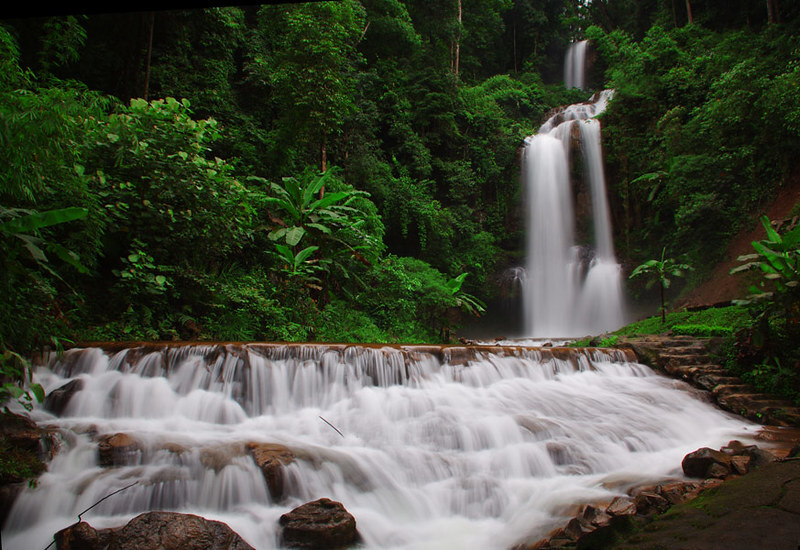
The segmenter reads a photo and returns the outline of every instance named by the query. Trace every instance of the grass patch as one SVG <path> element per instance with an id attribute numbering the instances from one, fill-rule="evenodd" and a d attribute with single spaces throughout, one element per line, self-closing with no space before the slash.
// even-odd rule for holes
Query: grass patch
<path id="1" fill-rule="evenodd" d="M 660 315 L 641 320 L 621 328 L 612 334 L 618 336 L 629 336 L 662 334 L 671 331 L 677 334 L 687 334 L 695 336 L 729 336 L 738 330 L 749 325 L 751 316 L 747 308 L 742 306 L 729 306 L 718 308 L 712 308 L 696 311 L 686 311 L 667 313 L 666 320 L 663 324 Z"/>

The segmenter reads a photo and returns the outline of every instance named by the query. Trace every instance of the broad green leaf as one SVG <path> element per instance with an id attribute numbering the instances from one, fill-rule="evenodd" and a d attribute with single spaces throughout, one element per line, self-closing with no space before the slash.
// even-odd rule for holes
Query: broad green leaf
<path id="1" fill-rule="evenodd" d="M 300 265 L 307 260 L 308 257 L 320 247 L 316 246 L 310 246 L 300 251 L 296 256 L 294 264 L 296 267 Z"/>
<path id="2" fill-rule="evenodd" d="M 307 231 L 302 227 L 293 227 L 286 232 L 286 243 L 290 246 L 296 246 L 300 241 Z"/>
<path id="3" fill-rule="evenodd" d="M 309 223 L 305 225 L 307 226 L 306 227 L 314 228 L 325 234 L 330 234 L 332 233 L 331 229 L 327 226 L 317 223 Z"/>
<path id="4" fill-rule="evenodd" d="M 41 384 L 36 383 L 30 384 L 30 389 L 39 403 L 43 402 L 45 397 L 45 391 Z"/>
<path id="5" fill-rule="evenodd" d="M 336 192 L 328 193 L 321 199 L 314 201 L 309 207 L 310 210 L 315 210 L 322 209 L 326 208 L 336 202 L 348 196 L 349 192 L 342 191 Z"/>
<path id="6" fill-rule="evenodd" d="M 16 218 L 8 221 L 0 225 L 0 231 L 5 231 L 9 233 L 29 233 L 38 229 L 71 221 L 86 218 L 88 210 L 84 208 L 74 207 L 59 209 L 42 212 L 37 212 Z"/>
<path id="7" fill-rule="evenodd" d="M 776 232 L 772 226 L 768 217 L 765 214 L 761 219 L 762 224 L 766 231 L 768 239 L 772 242 L 777 243 L 781 243 L 782 241 L 780 235 Z"/>
<path id="8" fill-rule="evenodd" d="M 278 229 L 273 231 L 268 234 L 268 238 L 273 241 L 279 240 L 285 236 L 288 230 L 287 228 L 280 228 Z"/>
<path id="9" fill-rule="evenodd" d="M 47 259 L 44 253 L 39 246 L 44 240 L 25 234 L 19 233 L 14 235 L 23 241 L 23 244 L 30 254 L 33 259 L 38 262 L 47 262 Z"/>

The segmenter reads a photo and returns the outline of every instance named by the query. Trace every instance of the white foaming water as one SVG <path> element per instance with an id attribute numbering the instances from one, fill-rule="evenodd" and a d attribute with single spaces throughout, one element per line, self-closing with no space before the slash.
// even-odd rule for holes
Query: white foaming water
<path id="1" fill-rule="evenodd" d="M 604 110 L 613 93 L 610 89 L 592 96 L 589 102 L 561 109 L 542 125 L 538 134 L 527 137 L 523 158 L 523 173 L 529 208 L 526 277 L 523 287 L 525 334 L 537 338 L 559 338 L 584 336 L 613 330 L 624 324 L 624 314 L 621 270 L 614 257 L 611 219 L 606 194 L 599 121 L 593 118 Z M 574 140 L 580 143 L 592 201 L 593 244 L 587 258 L 587 250 L 576 245 L 574 234 L 575 218 L 569 170 L 570 149 Z"/>
<path id="2" fill-rule="evenodd" d="M 564 84 L 566 88 L 574 88 L 585 89 L 585 57 L 588 40 L 581 40 L 583 41 L 573 42 L 568 49 L 565 59 L 564 74 Z"/>
<path id="3" fill-rule="evenodd" d="M 59 419 L 37 408 L 35 420 L 60 432 L 62 446 L 35 489 L 26 489 L 17 501 L 3 530 L 5 549 L 45 549 L 55 532 L 77 521 L 78 514 L 112 492 L 138 480 L 134 486 L 100 503 L 82 518 L 97 527 L 119 526 L 145 510 L 176 510 L 226 522 L 257 550 L 279 547 L 278 517 L 300 504 L 323 497 L 340 501 L 354 515 L 366 549 L 507 549 L 520 542 L 536 540 L 563 522 L 576 504 L 609 501 L 634 485 L 680 475 L 681 457 L 700 446 L 715 447 L 754 435 L 756 427 L 701 402 L 687 385 L 657 375 L 617 351 L 505 348 L 496 351 L 414 347 L 380 349 L 355 346 L 285 346 L 253 344 L 167 348 L 153 352 L 127 350 L 110 356 L 97 349 L 72 350 L 35 373 L 49 392 L 76 378 L 84 382 Z M 262 475 L 245 449 L 248 442 L 279 443 L 290 448 L 297 459 L 285 468 L 285 500 L 273 502 Z M 123 432 L 139 443 L 121 467 L 105 468 L 98 465 L 97 438 Z M 335 433 L 320 417 L 337 427 L 345 436 Z"/>

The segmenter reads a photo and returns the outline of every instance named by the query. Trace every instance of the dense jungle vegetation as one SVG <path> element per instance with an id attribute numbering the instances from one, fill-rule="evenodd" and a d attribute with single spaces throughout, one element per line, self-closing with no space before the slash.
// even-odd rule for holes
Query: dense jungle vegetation
<path id="1" fill-rule="evenodd" d="M 800 177 L 800 6 L 792 0 L 739 1 L 705 0 L 441 0 L 346 0 L 327 2 L 0 20 L 0 343 L 6 372 L 20 367 L 17 354 L 60 340 L 150 339 L 443 341 L 466 315 L 479 314 L 501 295 L 502 271 L 520 263 L 524 239 L 518 149 L 553 107 L 588 99 L 592 91 L 566 90 L 561 82 L 564 53 L 572 40 L 590 38 L 591 88 L 616 88 L 616 95 L 602 121 L 618 252 L 628 267 L 663 252 L 695 267 L 686 284 L 702 280 L 736 230 L 752 222 L 779 189 Z"/>

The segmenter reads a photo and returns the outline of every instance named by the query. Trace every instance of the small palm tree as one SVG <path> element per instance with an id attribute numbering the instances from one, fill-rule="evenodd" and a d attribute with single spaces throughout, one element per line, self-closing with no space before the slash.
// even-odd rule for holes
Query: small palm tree
<path id="1" fill-rule="evenodd" d="M 647 289 L 651 288 L 657 281 L 660 286 L 660 292 L 662 325 L 665 323 L 666 311 L 667 305 L 665 297 L 665 292 L 671 283 L 670 277 L 683 277 L 685 272 L 693 269 L 690 265 L 678 263 L 673 258 L 665 258 L 665 248 L 662 248 L 661 260 L 649 260 L 641 264 L 634 269 L 628 279 L 632 279 L 641 275 L 646 275 L 651 277 L 646 286 Z"/>

